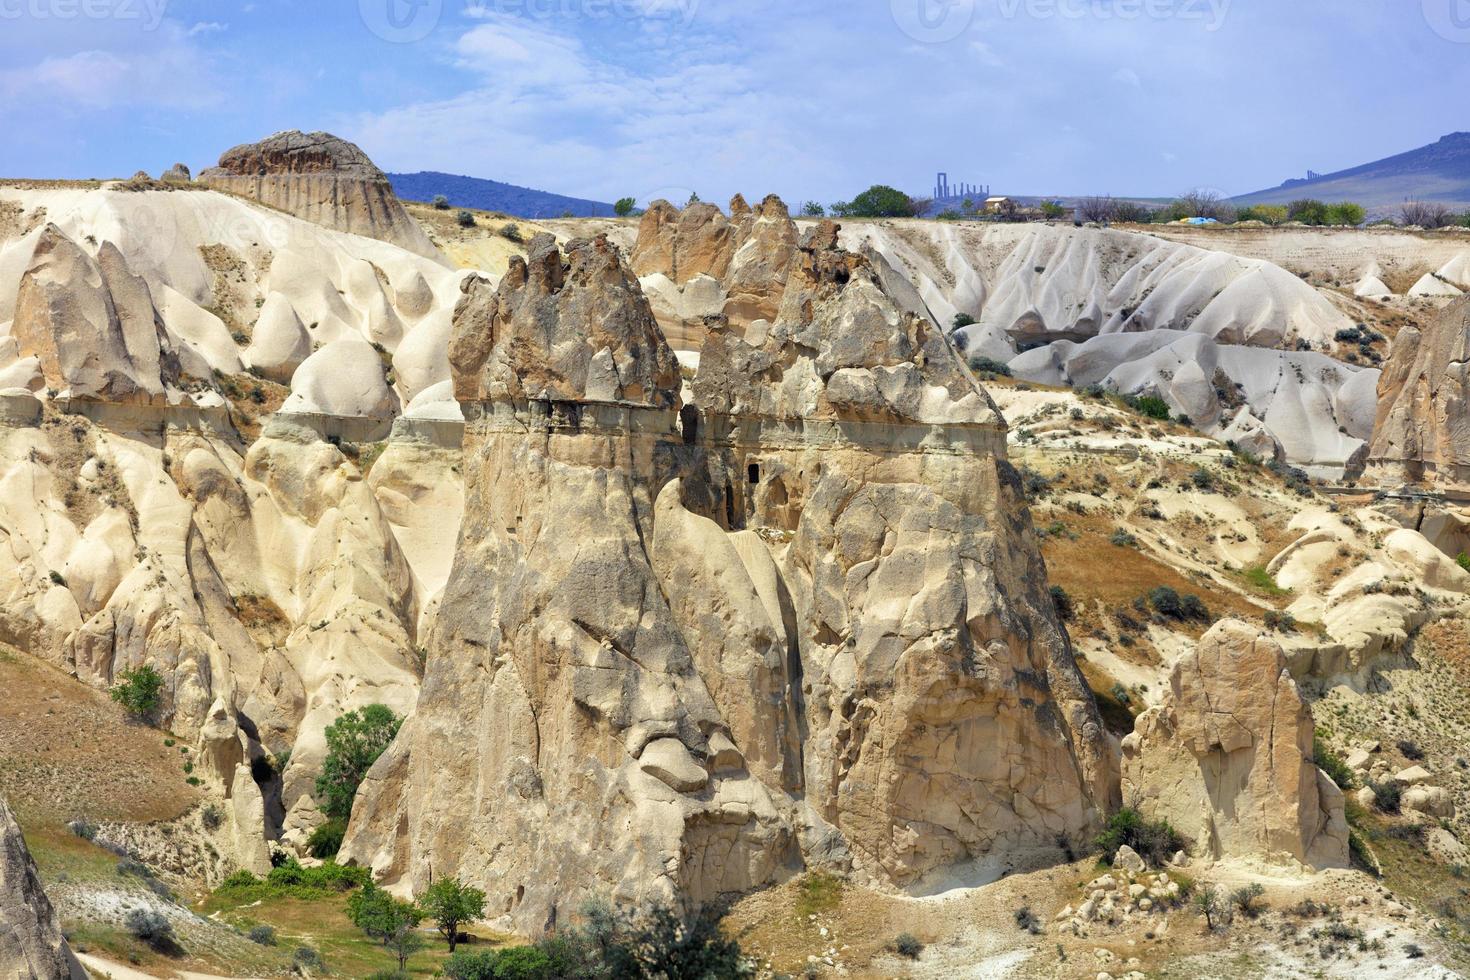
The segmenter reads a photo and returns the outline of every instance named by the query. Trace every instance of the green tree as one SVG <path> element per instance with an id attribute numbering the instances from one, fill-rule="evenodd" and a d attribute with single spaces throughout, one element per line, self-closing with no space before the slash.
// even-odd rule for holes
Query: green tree
<path id="1" fill-rule="evenodd" d="M 354 925 L 397 956 L 400 970 L 405 970 L 408 958 L 425 947 L 426 943 L 416 930 L 423 917 L 422 911 L 415 905 L 397 899 L 370 880 L 348 898 L 347 915 Z"/>
<path id="2" fill-rule="evenodd" d="M 1362 206 L 1352 202 L 1343 202 L 1327 207 L 1325 224 L 1336 225 L 1357 226 L 1362 224 L 1366 219 L 1366 211 Z"/>
<path id="3" fill-rule="evenodd" d="M 826 209 L 821 203 L 814 201 L 806 201 L 803 205 L 801 211 L 802 215 L 808 217 L 824 217 L 826 214 Z"/>
<path id="4" fill-rule="evenodd" d="M 432 205 L 437 210 L 448 210 L 450 207 L 450 203 L 445 195 L 437 195 L 433 198 Z"/>
<path id="5" fill-rule="evenodd" d="M 886 185 L 874 185 L 854 198 L 847 208 L 846 216 L 865 218 L 883 218 L 912 217 L 916 213 L 913 199 L 899 190 Z"/>
<path id="6" fill-rule="evenodd" d="M 1059 219 L 1065 214 L 1066 210 L 1059 202 L 1053 201 L 1042 201 L 1040 207 L 1044 217 L 1051 220 Z"/>
<path id="7" fill-rule="evenodd" d="M 118 683 L 109 691 L 112 700 L 120 704 L 137 719 L 146 723 L 152 723 L 161 704 L 161 693 L 165 682 L 162 676 L 150 665 L 145 664 L 139 668 L 121 671 L 117 676 Z"/>
<path id="8" fill-rule="evenodd" d="M 483 918 L 486 897 L 483 891 L 467 886 L 454 877 L 440 877 L 418 899 L 419 906 L 425 915 L 436 922 L 439 930 L 447 939 L 449 952 L 453 954 L 457 944 L 460 926 Z"/>
<path id="9" fill-rule="evenodd" d="M 625 197 L 618 200 L 614 206 L 615 214 L 620 217 L 626 217 L 631 215 L 634 211 L 636 207 L 636 199 L 632 197 Z"/>
<path id="10" fill-rule="evenodd" d="M 387 748 L 399 730 L 403 720 L 384 705 L 376 704 L 345 713 L 326 729 L 327 755 L 321 775 L 316 780 L 316 792 L 322 801 L 322 810 L 329 820 L 349 821 L 357 789 L 368 770 Z"/>
<path id="11" fill-rule="evenodd" d="M 1324 202 L 1313 199 L 1302 199 L 1289 203 L 1288 208 L 1288 219 L 1294 221 L 1309 225 L 1321 225 L 1327 223 L 1329 211 L 1328 207 Z"/>

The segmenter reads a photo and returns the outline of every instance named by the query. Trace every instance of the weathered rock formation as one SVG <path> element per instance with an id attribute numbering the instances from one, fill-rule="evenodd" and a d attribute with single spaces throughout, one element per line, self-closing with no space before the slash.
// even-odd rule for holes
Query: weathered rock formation
<path id="1" fill-rule="evenodd" d="M 786 286 L 787 273 L 796 254 L 797 232 L 785 204 L 772 194 L 753 209 L 738 195 L 731 201 L 729 219 L 713 204 L 696 203 L 680 211 L 664 200 L 653 203 L 642 219 L 629 262 L 648 293 L 661 328 L 684 348 L 698 349 L 703 343 L 702 321 L 707 316 L 724 315 L 737 329 L 757 320 L 773 320 Z"/>
<path id="2" fill-rule="evenodd" d="M 1123 791 L 1126 799 L 1140 799 L 1150 817 L 1163 817 L 1196 843 L 1196 854 L 1207 859 L 1238 858 L 1301 864 L 1321 868 L 1348 866 L 1348 833 L 1341 790 L 1313 764 L 1314 727 L 1310 710 L 1300 696 L 1280 645 L 1245 623 L 1226 620 L 1216 625 L 1174 668 L 1164 703 L 1143 713 L 1123 745 Z"/>
<path id="3" fill-rule="evenodd" d="M 85 980 L 86 975 L 72 954 L 61 932 L 54 910 L 45 894 L 20 829 L 4 800 L 0 800 L 0 977 L 17 980 Z"/>
<path id="4" fill-rule="evenodd" d="M 159 343 L 165 332 L 146 283 L 132 274 L 122 256 L 111 243 L 104 243 L 95 259 L 53 225 L 47 225 L 38 238 L 30 265 L 21 280 L 12 327 L 20 358 L 36 357 L 45 386 L 69 397 L 117 402 L 164 402 L 164 381 L 176 382 L 179 374 L 177 358 L 165 358 L 166 341 Z"/>
<path id="5" fill-rule="evenodd" d="M 488 890 L 493 910 L 526 930 L 548 926 L 590 895 L 700 902 L 779 881 L 804 865 L 840 868 L 876 885 L 925 892 L 1056 854 L 1058 839 L 1088 834 L 1117 791 L 1097 713 L 1055 620 L 1000 418 L 936 327 L 893 306 L 863 258 L 840 251 L 831 225 L 811 237 L 758 286 L 784 282 L 771 318 L 738 331 L 714 320 L 692 404 L 680 410 L 674 358 L 632 273 L 607 241 L 535 242 L 495 290 L 472 281 L 458 310 L 451 354 L 456 392 L 468 419 L 466 515 L 453 571 L 442 602 L 417 710 L 362 787 L 343 854 L 417 890 L 435 875 L 457 874 Z M 789 222 L 772 240 L 795 239 Z"/>
<path id="6" fill-rule="evenodd" d="M 1448 306 L 1425 326 L 1408 325 L 1396 336 L 1379 387 L 1379 406 L 1369 458 L 1368 480 L 1385 484 L 1430 482 L 1445 487 L 1470 487 L 1470 297 Z"/>
<path id="7" fill-rule="evenodd" d="M 427 257 L 439 257 L 436 249 L 396 198 L 387 179 L 358 146 L 330 134 L 293 131 L 276 134 L 257 143 L 241 145 L 223 153 L 217 167 L 202 171 L 197 180 L 214 188 L 247 197 L 326 227 L 386 241 Z"/>

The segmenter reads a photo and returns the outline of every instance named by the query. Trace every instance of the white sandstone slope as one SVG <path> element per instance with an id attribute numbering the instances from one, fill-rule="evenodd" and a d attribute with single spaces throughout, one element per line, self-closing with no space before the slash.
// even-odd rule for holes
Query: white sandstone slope
<path id="1" fill-rule="evenodd" d="M 392 375 L 390 393 L 365 392 L 361 384 L 317 386 L 298 403 L 301 410 L 338 415 L 383 412 L 396 416 L 422 390 L 448 378 L 447 327 L 464 273 L 382 241 L 331 230 L 222 193 L 199 190 L 148 190 L 0 187 L 0 201 L 21 209 L 20 234 L 0 238 L 0 326 L 16 320 L 24 280 L 31 269 L 39 275 L 38 245 L 85 270 L 94 265 L 118 270 L 107 279 L 114 292 L 120 279 L 133 283 L 135 319 L 156 318 L 164 347 L 174 351 L 181 373 L 207 383 L 212 371 L 236 375 L 248 367 L 268 379 L 285 382 L 322 346 L 347 340 L 380 347 L 388 360 L 382 378 Z M 9 370 L 29 356 L 0 344 L 0 371 Z M 74 321 L 96 322 L 84 306 Z M 400 370 L 394 354 L 403 348 L 406 359 Z M 418 338 L 423 330 L 430 352 Z"/>
<path id="2" fill-rule="evenodd" d="M 1006 361 L 1018 351 L 1056 340 L 1082 341 L 1098 335 L 1166 329 L 1201 333 L 1221 343 L 1271 348 L 1296 345 L 1299 340 L 1325 349 L 1337 330 L 1353 325 L 1324 296 L 1272 263 L 1170 242 L 1130 231 L 1037 224 L 962 225 L 932 222 L 855 222 L 843 230 L 845 246 L 871 249 L 914 283 L 935 318 L 947 326 L 962 312 L 979 322 L 956 332 L 957 339 L 966 352 Z"/>

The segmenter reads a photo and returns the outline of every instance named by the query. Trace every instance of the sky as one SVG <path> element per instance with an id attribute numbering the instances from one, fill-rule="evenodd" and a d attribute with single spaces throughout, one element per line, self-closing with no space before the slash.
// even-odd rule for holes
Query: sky
<path id="1" fill-rule="evenodd" d="M 325 130 L 359 143 L 385 171 L 443 170 L 595 199 L 725 199 L 779 193 L 789 202 L 845 200 L 875 182 L 927 195 L 936 171 L 1007 194 L 1170 196 L 1195 187 L 1245 194 L 1315 170 L 1326 173 L 1408 150 L 1470 126 L 1470 0 L 248 0 L 0 0 L 0 176 L 86 178 L 161 172 L 178 160 L 199 171 L 231 146 L 287 129 Z"/>

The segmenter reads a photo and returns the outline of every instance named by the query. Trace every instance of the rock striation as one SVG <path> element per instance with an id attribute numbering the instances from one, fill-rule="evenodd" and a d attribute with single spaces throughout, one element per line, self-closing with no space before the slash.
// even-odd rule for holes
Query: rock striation
<path id="1" fill-rule="evenodd" d="M 0 976 L 22 980 L 85 980 L 86 974 L 76 960 L 62 934 L 54 909 L 45 894 L 20 829 L 4 800 L 0 800 Z"/>
<path id="2" fill-rule="evenodd" d="M 789 216 L 743 259 L 751 295 L 779 296 L 765 318 L 741 326 L 713 317 L 690 404 L 682 404 L 674 358 L 634 273 L 607 241 L 537 242 L 496 288 L 472 280 L 456 313 L 450 361 L 467 428 L 465 522 L 433 634 L 418 708 L 362 786 L 342 854 L 415 891 L 436 875 L 457 874 L 488 891 L 492 910 L 521 930 L 550 927 L 590 896 L 699 903 L 780 881 L 804 867 L 834 867 L 875 885 L 921 893 L 991 879 L 1020 864 L 1057 857 L 1059 839 L 1084 837 L 1116 795 L 1116 777 L 1099 718 L 1055 617 L 1017 476 L 1004 461 L 1004 424 L 938 328 L 895 307 L 865 259 L 836 247 L 837 226 L 824 225 L 799 242 Z M 716 219 L 702 216 L 711 247 L 689 249 L 662 214 L 646 222 L 669 270 L 717 268 L 726 246 Z M 785 214 L 772 198 L 760 213 Z"/>
<path id="3" fill-rule="evenodd" d="M 425 257 L 438 258 L 438 252 L 395 196 L 387 178 L 358 146 L 327 133 L 280 132 L 259 142 L 238 146 L 223 153 L 217 167 L 200 172 L 198 181 L 214 188 L 243 196 L 329 228 L 386 241 Z"/>
<path id="4" fill-rule="evenodd" d="M 1451 488 L 1470 488 L 1470 297 L 1451 304 L 1426 325 L 1406 325 L 1395 338 L 1378 390 L 1378 411 L 1369 456 L 1368 481 L 1384 484 L 1429 483 Z"/>
<path id="5" fill-rule="evenodd" d="M 1300 696 L 1280 645 L 1245 623 L 1226 620 L 1214 626 L 1174 668 L 1163 704 L 1145 711 L 1123 743 L 1123 791 L 1126 798 L 1143 800 L 1150 816 L 1163 817 L 1196 843 L 1196 854 L 1209 859 L 1238 858 L 1330 868 L 1348 866 L 1348 833 L 1341 790 L 1313 763 L 1314 728 L 1310 709 Z"/>

